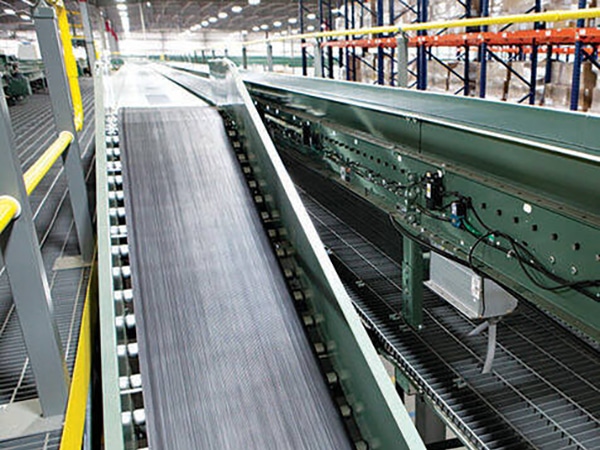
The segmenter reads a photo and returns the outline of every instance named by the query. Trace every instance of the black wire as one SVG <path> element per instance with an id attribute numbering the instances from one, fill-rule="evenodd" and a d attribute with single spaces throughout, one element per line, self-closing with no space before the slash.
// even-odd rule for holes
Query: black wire
<path id="1" fill-rule="evenodd" d="M 451 219 L 439 216 L 432 213 L 425 208 L 424 208 L 417 204 L 415 204 L 415 206 L 419 211 L 425 215 L 434 219 L 446 222 L 452 222 Z"/>

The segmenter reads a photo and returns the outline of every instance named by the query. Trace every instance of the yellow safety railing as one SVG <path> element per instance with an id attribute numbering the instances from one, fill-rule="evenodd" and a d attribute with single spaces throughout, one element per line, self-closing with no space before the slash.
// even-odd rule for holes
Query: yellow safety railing
<path id="1" fill-rule="evenodd" d="M 5 195 L 0 197 L 0 235 L 6 229 L 13 219 L 17 218 L 20 213 L 21 207 L 18 201 L 14 198 L 10 196 Z"/>
<path id="2" fill-rule="evenodd" d="M 90 384 L 92 357 L 92 329 L 95 322 L 95 307 L 93 303 L 97 297 L 97 274 L 96 265 L 93 264 L 85 299 L 75 362 L 64 423 L 60 446 L 60 450 L 70 450 L 81 449 L 85 425 L 88 395 Z"/>
<path id="3" fill-rule="evenodd" d="M 72 133 L 64 131 L 59 134 L 59 136 L 42 155 L 25 173 L 23 177 L 27 194 L 30 195 L 35 189 L 57 160 L 64 152 L 68 148 L 74 137 Z"/>
<path id="4" fill-rule="evenodd" d="M 317 32 L 275 37 L 265 39 L 249 41 L 243 44 L 246 46 L 272 42 L 305 39 L 312 39 L 361 35 L 370 35 L 447 28 L 468 27 L 520 23 L 543 22 L 555 22 L 578 19 L 588 19 L 600 17 L 600 7 L 576 10 L 561 10 L 538 13 L 510 15 L 494 17 L 482 17 L 444 21 L 436 21 L 420 23 L 410 23 L 398 25 L 385 26 Z"/>
<path id="5" fill-rule="evenodd" d="M 63 0 L 48 0 L 48 3 L 52 5 L 55 9 L 57 16 L 58 25 L 63 49 L 63 57 L 70 88 L 73 105 L 74 122 L 76 131 L 81 131 L 83 127 L 84 116 L 83 107 L 78 77 L 78 72 L 77 63 L 74 54 L 72 44 L 72 38 L 68 18 L 68 12 L 64 5 Z"/>

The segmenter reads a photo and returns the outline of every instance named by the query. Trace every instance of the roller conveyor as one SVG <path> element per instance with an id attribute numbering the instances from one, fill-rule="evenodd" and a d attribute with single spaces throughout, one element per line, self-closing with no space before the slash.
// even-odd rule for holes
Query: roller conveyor
<path id="1" fill-rule="evenodd" d="M 135 305 L 150 448 L 287 448 L 342 449 L 351 447 L 339 414 L 334 405 L 294 307 L 280 269 L 227 138 L 219 113 L 210 107 L 127 108 L 121 115 L 124 149 L 124 176 Z"/>

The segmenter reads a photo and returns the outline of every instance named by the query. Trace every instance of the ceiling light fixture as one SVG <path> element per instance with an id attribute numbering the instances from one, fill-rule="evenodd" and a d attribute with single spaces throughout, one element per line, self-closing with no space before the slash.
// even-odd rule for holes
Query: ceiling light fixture
<path id="1" fill-rule="evenodd" d="M 117 9 L 120 11 L 127 11 L 128 7 L 126 6 L 128 5 L 121 4 L 117 5 Z"/>
<path id="2" fill-rule="evenodd" d="M 27 21 L 31 20 L 30 16 L 26 14 L 22 14 L 21 13 L 20 18 L 23 20 Z"/>
<path id="3" fill-rule="evenodd" d="M 307 19 L 310 20 L 315 20 L 316 18 L 316 14 L 312 13 L 310 13 L 307 15 Z"/>
<path id="4" fill-rule="evenodd" d="M 234 13 L 241 13 L 243 9 L 241 6 L 236 6 L 238 5 L 231 7 L 231 11 Z"/>
<path id="5" fill-rule="evenodd" d="M 273 24 L 274 27 L 278 28 L 282 26 L 282 22 L 280 21 L 275 21 Z"/>
<path id="6" fill-rule="evenodd" d="M 205 20 L 201 22 L 201 24 L 204 28 L 205 27 L 209 26 L 209 22 L 206 20 Z"/>
<path id="7" fill-rule="evenodd" d="M 315 27 L 312 25 L 310 25 L 307 27 L 307 31 L 311 32 L 315 30 Z"/>
<path id="8" fill-rule="evenodd" d="M 253 26 L 252 31 L 257 32 L 261 31 L 260 30 L 260 27 L 256 26 Z"/>
<path id="9" fill-rule="evenodd" d="M 15 10 L 9 8 L 5 8 L 3 11 L 5 14 L 10 15 L 16 15 L 16 14 Z"/>
<path id="10" fill-rule="evenodd" d="M 218 14 L 218 18 L 221 19 L 226 19 L 228 16 L 229 15 L 225 12 L 219 12 Z"/>
<path id="11" fill-rule="evenodd" d="M 256 5 L 260 4 L 260 0 L 248 0 L 249 5 L 255 6 Z"/>
<path id="12" fill-rule="evenodd" d="M 268 30 L 269 28 L 270 27 L 266 24 L 264 24 L 259 27 L 263 30 Z"/>
<path id="13" fill-rule="evenodd" d="M 298 19 L 294 17 L 290 18 L 288 20 L 289 25 L 290 24 L 296 24 L 298 21 Z"/>
<path id="14" fill-rule="evenodd" d="M 215 16 L 211 17 L 207 20 L 211 23 L 216 23 L 218 21 L 217 17 L 213 17 Z"/>

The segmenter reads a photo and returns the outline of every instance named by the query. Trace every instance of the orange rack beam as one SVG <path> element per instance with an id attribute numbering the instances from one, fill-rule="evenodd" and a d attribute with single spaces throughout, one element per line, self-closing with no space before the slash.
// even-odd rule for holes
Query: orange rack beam
<path id="1" fill-rule="evenodd" d="M 484 43 L 495 46 L 518 45 L 572 45 L 579 41 L 585 44 L 600 44 L 600 28 L 568 28 L 564 29 L 526 30 L 508 32 L 475 32 L 426 36 L 416 36 L 409 38 L 409 46 L 442 47 L 477 46 Z M 372 48 L 377 47 L 396 48 L 396 37 L 385 38 L 345 40 L 323 42 L 322 47 L 337 47 L 342 48 L 351 47 Z"/>

